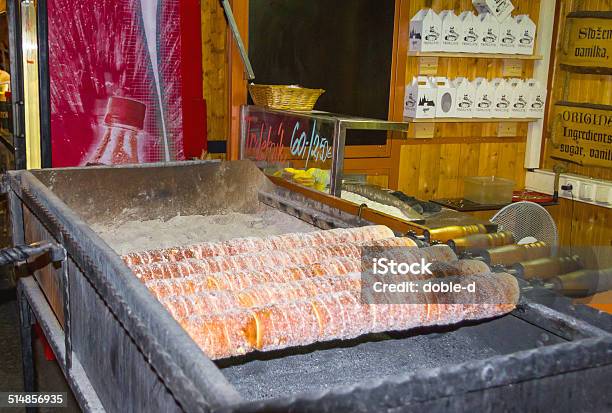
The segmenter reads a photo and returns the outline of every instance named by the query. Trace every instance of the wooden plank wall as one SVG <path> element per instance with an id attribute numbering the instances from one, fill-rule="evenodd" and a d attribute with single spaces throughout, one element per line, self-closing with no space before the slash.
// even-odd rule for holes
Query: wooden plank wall
<path id="1" fill-rule="evenodd" d="M 612 105 L 612 77 L 604 75 L 594 75 L 571 73 L 559 69 L 558 62 L 555 62 L 555 71 L 551 93 L 551 104 L 549 108 L 549 114 L 555 102 L 565 100 L 573 102 L 592 103 Z M 560 2 L 560 27 L 557 44 L 557 49 L 562 48 L 565 20 L 565 15 L 571 11 L 590 10 L 610 11 L 612 7 L 612 0 L 565 0 Z M 590 167 L 584 167 L 570 163 L 566 163 L 570 172 L 600 179 L 612 180 L 612 168 Z M 543 168 L 552 169 L 553 165 L 559 162 L 549 157 L 551 148 L 548 142 L 550 135 L 550 127 L 552 123 L 550 119 L 546 142 L 545 155 L 543 161 Z"/>
<path id="2" fill-rule="evenodd" d="M 562 199 L 559 207 L 549 209 L 558 225 L 560 238 L 563 245 L 574 245 L 588 245 L 612 247 L 612 209 L 604 208 L 580 202 Z M 549 111 L 555 102 L 561 100 L 612 105 L 612 76 L 577 74 L 563 71 L 558 68 L 558 62 L 555 62 L 555 69 Z M 559 30 L 557 43 L 558 49 L 562 46 L 565 20 L 565 15 L 571 11 L 586 10 L 608 11 L 612 9 L 612 0 L 564 0 L 559 2 L 560 14 Z M 586 167 L 563 162 L 568 168 L 569 172 L 604 180 L 612 181 L 612 168 Z M 549 142 L 552 119 L 549 115 L 548 127 L 546 131 L 545 149 L 543 153 L 542 167 L 546 169 L 552 169 L 554 165 L 561 162 L 550 158 L 550 148 Z M 607 259 L 608 265 L 612 266 L 612 258 L 609 253 L 602 255 L 601 259 Z"/>
<path id="3" fill-rule="evenodd" d="M 516 136 L 500 138 L 496 137 L 497 123 L 438 123 L 436 128 L 434 139 L 409 139 L 405 141 L 395 140 L 393 153 L 394 163 L 398 173 L 396 185 L 400 190 L 423 199 L 450 197 L 460 197 L 463 193 L 463 180 L 464 176 L 485 175 L 493 175 L 515 180 L 517 189 L 524 187 L 525 171 L 523 167 L 528 124 L 518 124 Z M 501 76 L 503 61 L 498 59 L 453 58 L 439 58 L 438 75 L 451 78 L 466 76 L 472 79 L 478 77 L 486 77 L 490 79 Z M 403 25 L 422 7 L 431 7 L 438 12 L 446 9 L 454 9 L 456 13 L 466 10 L 474 10 L 470 0 L 415 0 L 402 2 Z M 407 57 L 405 73 L 399 67 L 400 73 L 397 77 L 395 90 L 411 81 L 412 77 L 418 75 L 418 59 L 414 57 Z M 528 14 L 537 23 L 540 6 L 540 0 L 514 0 L 515 14 Z M 392 112 L 394 119 L 401 119 L 403 95 L 394 99 L 395 108 Z M 531 77 L 533 70 L 533 62 L 525 60 L 523 66 L 523 78 Z"/>
<path id="4" fill-rule="evenodd" d="M 580 202 L 574 202 L 562 198 L 559 206 L 547 208 L 557 224 L 560 242 L 562 246 L 575 248 L 576 247 L 589 246 L 600 247 L 595 253 L 600 267 L 605 268 L 612 267 L 612 210 L 594 205 Z"/>
<path id="5" fill-rule="evenodd" d="M 203 77 L 202 86 L 207 105 L 207 124 L 208 140 L 226 140 L 229 133 L 228 111 L 229 107 L 228 96 L 229 74 L 227 54 L 228 38 L 226 20 L 219 0 L 201 0 L 201 6 Z"/>

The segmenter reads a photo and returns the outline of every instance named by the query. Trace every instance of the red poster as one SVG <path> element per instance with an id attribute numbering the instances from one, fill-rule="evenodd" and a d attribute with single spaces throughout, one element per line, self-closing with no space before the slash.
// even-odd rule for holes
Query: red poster
<path id="1" fill-rule="evenodd" d="M 185 96 L 186 84 L 185 74 L 193 74 L 201 88 L 201 53 L 195 53 L 192 60 L 184 59 L 188 54 L 181 35 L 184 30 L 184 0 L 102 0 L 79 2 L 71 0 L 48 0 L 52 162 L 54 167 L 101 164 L 136 163 L 181 160 L 186 159 L 185 146 L 194 147 L 193 142 L 187 142 L 183 131 L 188 130 L 200 151 L 205 145 L 204 114 L 197 110 L 199 102 L 191 96 Z M 184 117 L 185 112 L 191 113 L 191 121 Z M 199 20 L 196 35 L 199 41 Z"/>

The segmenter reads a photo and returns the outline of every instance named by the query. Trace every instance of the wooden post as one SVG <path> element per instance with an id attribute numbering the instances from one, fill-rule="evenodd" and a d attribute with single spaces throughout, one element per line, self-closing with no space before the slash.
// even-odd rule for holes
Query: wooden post
<path id="1" fill-rule="evenodd" d="M 551 67 L 551 62 L 554 66 L 554 52 L 555 50 L 553 34 L 558 20 L 558 16 L 556 16 L 557 2 L 550 2 L 542 1 L 540 4 L 540 11 L 538 21 L 538 30 L 535 53 L 543 56 L 542 60 L 534 62 L 533 78 L 537 80 L 543 85 L 550 85 L 549 80 L 549 71 Z M 540 168 L 540 157 L 547 118 L 546 117 L 535 122 L 529 124 L 526 146 L 524 164 L 525 169 Z M 547 107 L 550 108 L 552 94 L 549 86 L 548 103 Z"/>
<path id="2" fill-rule="evenodd" d="M 409 2 L 405 0 L 396 0 L 395 7 L 392 64 L 392 69 L 389 105 L 389 120 L 398 121 L 403 120 L 403 103 L 406 81 L 406 70 L 408 47 L 408 38 L 409 22 L 411 17 L 409 14 Z M 398 139 L 394 139 L 394 133 L 390 133 L 391 159 L 391 169 L 388 182 L 389 188 L 397 189 L 399 181 L 399 172 L 402 140 Z"/>
<path id="3" fill-rule="evenodd" d="M 227 144 L 227 160 L 235 160 L 239 159 L 240 141 L 240 106 L 247 104 L 247 83 L 241 58 L 231 33 L 228 26 L 227 32 L 228 56 L 230 78 L 229 91 L 229 134 Z M 249 0 L 232 0 L 231 4 L 237 25 L 246 49 L 248 50 L 248 26 L 249 4 Z"/>

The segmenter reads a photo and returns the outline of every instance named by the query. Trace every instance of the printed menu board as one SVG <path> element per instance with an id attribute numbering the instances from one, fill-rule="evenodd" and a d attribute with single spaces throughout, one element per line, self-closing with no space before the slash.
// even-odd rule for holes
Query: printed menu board
<path id="1" fill-rule="evenodd" d="M 569 161 L 581 165 L 606 167 L 612 169 L 612 106 L 563 102 L 559 102 L 554 107 L 553 130 L 553 148 L 551 157 Z"/>
<path id="2" fill-rule="evenodd" d="M 582 68 L 582 72 L 603 73 L 612 72 L 612 61 L 611 57 L 612 51 L 612 12 L 602 12 L 591 11 L 589 12 L 576 12 L 568 14 L 566 27 L 565 40 L 561 50 L 560 61 L 561 65 L 572 66 Z"/>

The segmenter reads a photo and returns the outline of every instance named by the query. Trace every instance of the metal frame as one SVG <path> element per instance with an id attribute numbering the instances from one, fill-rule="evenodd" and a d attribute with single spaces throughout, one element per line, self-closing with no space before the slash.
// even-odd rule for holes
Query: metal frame
<path id="1" fill-rule="evenodd" d="M 409 123 L 342 115 L 321 111 L 316 111 L 304 112 L 287 110 L 287 111 L 249 105 L 243 105 L 240 112 L 241 117 L 240 121 L 241 125 L 240 158 L 244 159 L 246 139 L 245 118 L 246 112 L 249 107 L 253 107 L 264 112 L 286 116 L 291 115 L 300 118 L 325 122 L 333 122 L 334 128 L 334 135 L 332 136 L 333 146 L 333 157 L 331 170 L 330 189 L 330 195 L 341 196 L 341 188 L 344 166 L 344 156 L 347 130 L 375 130 L 384 131 L 407 132 L 409 127 Z"/>
<path id="2" fill-rule="evenodd" d="M 10 57 L 13 124 L 13 141 L 15 160 L 15 169 L 25 169 L 27 165 L 27 160 L 25 128 L 25 111 L 23 81 L 23 64 L 21 18 L 21 6 L 22 0 L 7 0 L 7 6 L 8 12 Z M 51 114 L 50 103 L 50 96 L 48 31 L 47 0 L 38 0 L 36 13 L 38 57 L 39 103 L 39 119 L 41 154 L 41 167 L 47 168 L 52 166 L 51 138 L 50 118 Z"/>
<path id="3" fill-rule="evenodd" d="M 422 369 L 383 380 L 367 380 L 349 387 L 334 387 L 329 390 L 288 395 L 282 399 L 247 402 L 240 396 L 216 365 L 211 362 L 130 271 L 115 252 L 71 209 L 29 171 L 9 172 L 7 186 L 10 191 L 12 228 L 17 240 L 23 239 L 23 218 L 26 208 L 68 252 L 67 266 L 70 283 L 63 309 L 72 317 L 70 321 L 95 323 L 98 310 L 111 311 L 114 331 L 105 331 L 103 343 L 85 340 L 95 347 L 92 351 L 99 356 L 108 357 L 117 334 L 138 348 L 138 356 L 120 358 L 120 370 L 139 366 L 140 356 L 147 363 L 136 379 L 146 383 L 154 379 L 157 386 L 168 389 L 176 403 L 171 400 L 173 408 L 190 412 L 215 410 L 232 411 L 373 411 L 400 408 L 406 411 L 422 411 L 426 406 L 431 411 L 457 410 L 471 406 L 494 406 L 502 397 L 507 406 L 514 407 L 546 402 L 569 408 L 578 406 L 590 411 L 603 410 L 612 403 L 612 394 L 606 391 L 608 384 L 604 379 L 612 374 L 612 317 L 583 306 L 572 306 L 570 301 L 553 295 L 538 298 L 543 304 L 525 300 L 509 317 L 517 317 L 568 342 L 432 369 Z M 86 348 L 76 348 L 69 366 L 70 342 L 65 335 L 84 334 L 76 325 L 63 330 L 34 279 L 27 278 L 20 280 L 19 289 L 23 343 L 30 343 L 32 318 L 39 321 L 79 401 L 86 410 L 106 406 L 115 399 L 121 400 L 127 408 L 136 406 L 129 397 L 153 400 L 167 396 L 165 392 L 130 394 L 121 387 L 105 388 L 97 383 L 110 372 L 98 370 L 87 357 L 93 354 Z M 25 364 L 26 388 L 32 388 L 33 366 Z M 83 301 L 96 300 L 90 314 L 82 315 Z M 30 363 L 32 351 L 24 346 L 24 363 Z M 559 391 L 566 385 L 576 385 L 571 392 Z M 284 202 L 286 208 L 301 212 L 290 202 Z M 593 380 L 589 386 L 579 386 L 586 380 Z M 323 215 L 319 219 L 328 223 L 330 218 Z M 273 197 L 268 197 L 270 203 L 279 202 Z M 177 163 L 164 167 L 184 165 Z"/>
<path id="4" fill-rule="evenodd" d="M 346 127 L 337 121 L 334 124 L 333 149 L 333 159 L 330 174 L 330 194 L 340 197 L 341 195 L 342 179 L 344 167 L 344 154 L 346 139 Z"/>
<path id="5" fill-rule="evenodd" d="M 25 110 L 23 96 L 23 59 L 21 47 L 22 42 L 21 27 L 20 0 L 8 0 L 7 5 L 9 33 L 9 44 L 11 75 L 11 87 L 12 95 L 11 100 L 13 116 L 13 141 L 15 160 L 15 169 L 26 169 Z"/>
<path id="6" fill-rule="evenodd" d="M 337 388 L 313 394 L 301 395 L 280 400 L 271 400 L 241 405 L 235 411 L 244 412 L 339 412 L 400 411 L 405 412 L 506 411 L 534 411 L 587 412 L 608 410 L 612 400 L 607 383 L 612 372 L 610 349 L 612 341 L 609 337 L 595 337 L 579 341 L 560 344 L 467 363 L 417 371 L 393 378 L 365 383 L 350 387 Z M 587 386 L 584 380 L 582 366 L 593 371 Z M 594 360 L 607 360 L 600 363 Z"/>
<path id="7" fill-rule="evenodd" d="M 199 349 L 186 333 L 158 302 L 152 301 L 146 287 L 131 275 L 131 271 L 111 249 L 84 222 L 28 171 L 10 173 L 9 183 L 12 197 L 17 197 L 10 205 L 19 209 L 18 203 L 27 208 L 53 234 L 60 234 L 69 259 L 77 264 L 83 279 L 72 277 L 83 288 L 93 288 L 92 293 L 112 313 L 127 336 L 134 342 L 155 373 L 182 409 L 188 411 L 208 411 L 215 407 L 236 402 L 241 398 L 212 362 Z M 11 208 L 11 220 L 14 224 L 16 216 L 24 214 Z M 65 303 L 63 311 L 71 314 L 70 301 Z M 18 239 L 23 239 L 23 229 L 13 226 L 13 230 L 22 234 Z M 135 307 L 148 309 L 137 314 L 132 311 Z M 58 340 L 69 344 L 71 340 L 64 337 Z M 168 164 L 155 164 L 160 166 Z"/>
<path id="8" fill-rule="evenodd" d="M 20 315 L 20 327 L 24 381 L 24 391 L 36 391 L 35 384 L 35 375 L 32 344 L 32 326 L 36 320 L 40 326 L 51 347 L 61 369 L 81 409 L 86 412 L 104 412 L 105 410 L 97 394 L 78 359 L 72 356 L 72 350 L 68 339 L 70 335 L 65 332 L 55 317 L 45 298 L 43 293 L 33 277 L 20 278 L 17 286 Z M 28 412 L 37 411 L 32 408 L 28 408 Z"/>
<path id="9" fill-rule="evenodd" d="M 534 379 L 531 371 L 521 368 L 527 361 L 538 366 L 536 377 L 543 380 L 564 372 L 571 372 L 578 363 L 581 368 L 603 368 L 604 375 L 612 372 L 609 349 L 612 344 L 612 336 L 604 330 L 540 304 L 526 302 L 513 315 L 540 326 L 568 340 L 581 340 L 550 346 L 543 350 L 535 349 L 487 360 L 481 360 L 448 368 L 438 368 L 407 374 L 399 380 L 367 383 L 361 391 L 359 398 L 346 399 L 346 391 L 355 392 L 358 388 L 338 389 L 281 400 L 240 404 L 228 410 L 245 411 L 285 411 L 291 409 L 314 411 L 320 408 L 324 411 L 335 411 L 339 406 L 360 412 L 359 405 L 368 400 L 384 400 L 386 405 L 405 404 L 411 412 L 411 404 L 415 403 L 415 412 L 421 408 L 422 404 L 444 399 L 453 395 L 508 385 L 520 386 L 522 382 Z M 21 278 L 18 286 L 25 387 L 25 391 L 35 391 L 33 356 L 31 342 L 33 320 L 38 321 L 54 352 L 73 392 L 81 408 L 87 412 L 101 412 L 105 411 L 85 372 L 77 359 L 73 359 L 73 367 L 68 367 L 66 352 L 62 347 L 63 332 L 46 301 L 42 292 L 33 277 Z M 467 376 L 481 377 L 475 382 L 467 383 L 452 378 Z M 409 392 L 410 382 L 430 382 L 431 386 L 412 388 Z M 441 380 L 448 380 L 454 383 L 441 389 L 436 385 Z M 579 354 L 579 360 L 561 356 L 568 354 Z M 602 400 L 606 401 L 606 393 L 602 392 Z M 374 404 L 365 404 L 370 408 L 374 408 Z M 431 388 L 439 389 L 431 393 Z"/>

